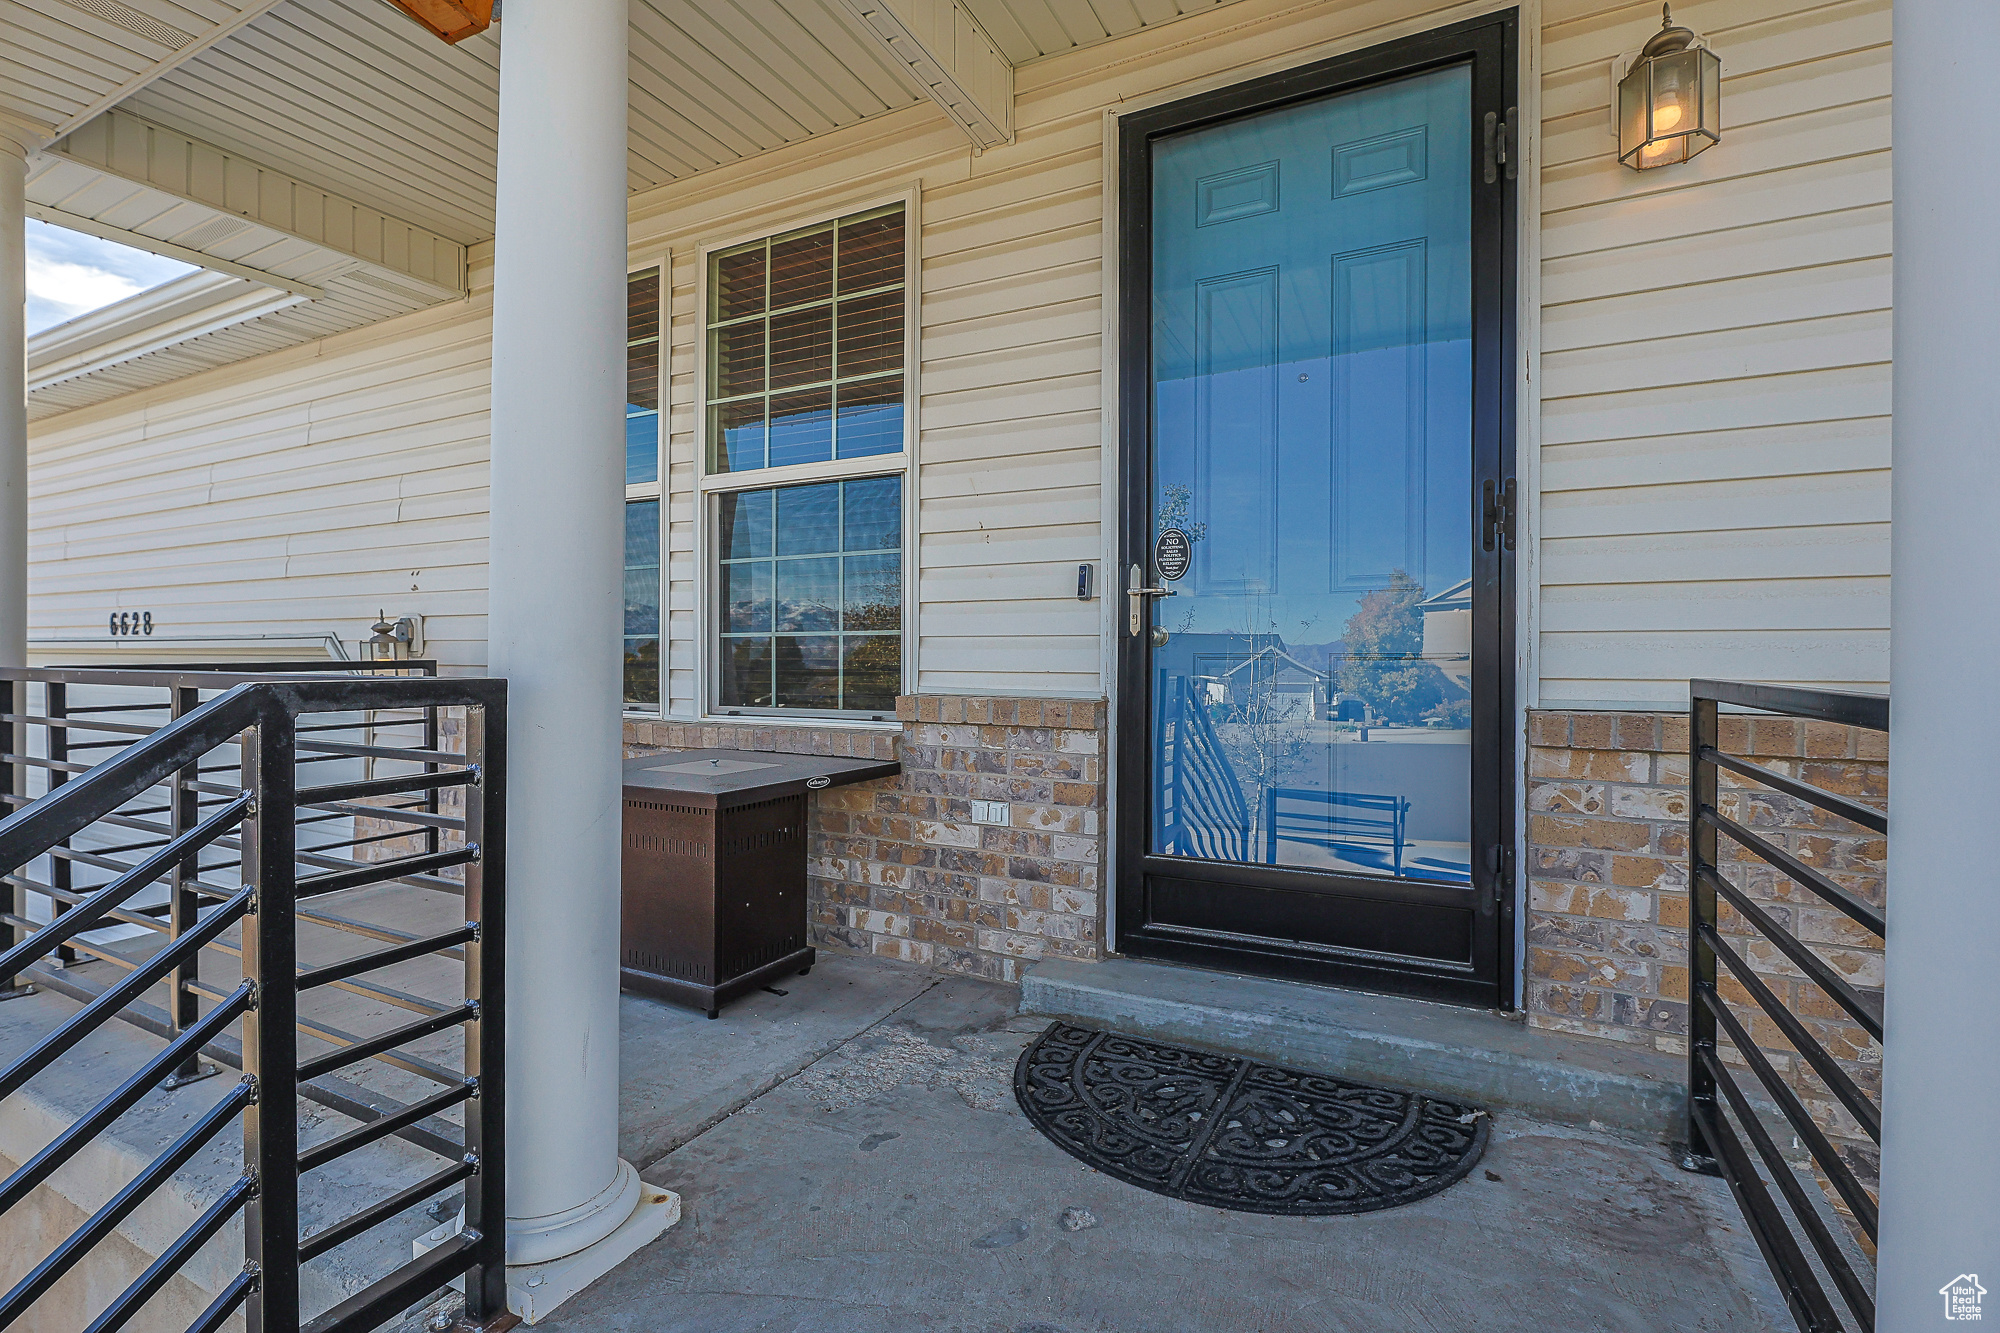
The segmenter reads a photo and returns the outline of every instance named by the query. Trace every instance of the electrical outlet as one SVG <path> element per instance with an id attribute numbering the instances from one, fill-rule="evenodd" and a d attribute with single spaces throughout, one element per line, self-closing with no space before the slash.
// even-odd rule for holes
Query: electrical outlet
<path id="1" fill-rule="evenodd" d="M 975 800 L 971 802 L 973 820 L 979 823 L 1003 825 L 1010 825 L 1010 807 L 1007 802 Z"/>

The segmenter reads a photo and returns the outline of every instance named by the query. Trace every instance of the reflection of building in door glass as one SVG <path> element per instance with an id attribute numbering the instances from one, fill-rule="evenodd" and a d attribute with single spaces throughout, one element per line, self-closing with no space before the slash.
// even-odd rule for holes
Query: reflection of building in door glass
<path id="1" fill-rule="evenodd" d="M 1425 660 L 1435 665 L 1460 689 L 1470 692 L 1472 630 L 1471 579 L 1467 578 L 1440 593 L 1431 595 L 1417 605 L 1422 614 L 1421 652 Z"/>

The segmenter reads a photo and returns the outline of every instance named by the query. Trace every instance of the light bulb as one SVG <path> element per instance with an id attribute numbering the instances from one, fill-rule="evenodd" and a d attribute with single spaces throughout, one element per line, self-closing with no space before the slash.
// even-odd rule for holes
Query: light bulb
<path id="1" fill-rule="evenodd" d="M 1653 113 L 1652 126 L 1655 133 L 1670 131 L 1680 123 L 1683 117 L 1683 111 L 1678 100 L 1656 102 Z"/>

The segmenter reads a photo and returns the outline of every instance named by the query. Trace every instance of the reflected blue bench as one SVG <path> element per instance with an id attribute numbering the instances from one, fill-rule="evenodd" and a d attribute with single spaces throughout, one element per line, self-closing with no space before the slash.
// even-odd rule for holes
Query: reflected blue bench
<path id="1" fill-rule="evenodd" d="M 1318 789 L 1273 787 L 1264 794 L 1264 827 L 1266 832 L 1267 864 L 1277 864 L 1279 840 L 1303 843 L 1332 851 L 1358 843 L 1389 847 L 1396 875 L 1401 875 L 1409 799 L 1391 795 L 1323 791 Z M 1308 809 L 1280 810 L 1280 801 L 1302 804 Z"/>

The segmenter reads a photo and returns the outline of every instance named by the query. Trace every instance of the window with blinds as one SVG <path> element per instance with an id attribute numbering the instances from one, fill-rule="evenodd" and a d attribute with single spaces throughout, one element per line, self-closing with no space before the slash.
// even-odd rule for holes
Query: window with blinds
<path id="1" fill-rule="evenodd" d="M 905 312 L 904 209 L 895 205 L 721 251 L 710 256 L 708 330 L 708 461 L 711 474 L 895 454 L 903 450 Z"/>
<path id="2" fill-rule="evenodd" d="M 626 491 L 624 565 L 624 698 L 627 708 L 657 710 L 661 697 L 661 570 L 660 417 L 662 324 L 662 272 L 656 267 L 628 274 L 625 461 Z"/>
<path id="3" fill-rule="evenodd" d="M 906 320 L 905 210 L 901 204 L 862 212 L 710 253 L 706 273 L 704 421 L 713 645 L 710 707 L 724 714 L 798 711 L 885 716 L 903 685 Z M 775 469 L 807 469 L 789 478 Z"/>

